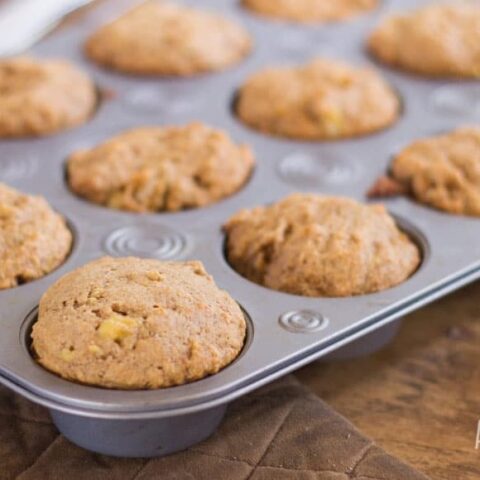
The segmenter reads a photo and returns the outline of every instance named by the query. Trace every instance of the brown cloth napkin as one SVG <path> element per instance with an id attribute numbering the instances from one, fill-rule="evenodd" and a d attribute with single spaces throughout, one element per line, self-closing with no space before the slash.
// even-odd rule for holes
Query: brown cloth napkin
<path id="1" fill-rule="evenodd" d="M 425 476 L 386 453 L 357 431 L 351 424 L 290 376 L 255 392 L 235 402 L 230 406 L 226 419 L 213 437 L 189 450 L 168 457 L 156 459 L 118 459 L 94 454 L 80 449 L 59 435 L 51 423 L 47 411 L 0 387 L 0 480 L 144 480 L 151 479 L 174 480 L 298 480 L 427 480 Z"/>

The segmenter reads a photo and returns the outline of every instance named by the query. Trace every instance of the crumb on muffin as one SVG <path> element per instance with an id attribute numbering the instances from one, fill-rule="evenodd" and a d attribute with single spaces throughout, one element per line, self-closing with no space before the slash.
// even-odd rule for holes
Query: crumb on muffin
<path id="1" fill-rule="evenodd" d="M 192 123 L 184 126 L 172 127 L 141 127 L 120 134 L 91 149 L 73 153 L 68 161 L 68 182 L 72 191 L 92 202 L 112 208 L 138 212 L 176 211 L 201 207 L 214 203 L 237 192 L 248 180 L 254 164 L 253 154 L 248 147 L 234 144 L 226 133 L 199 123 Z"/>
<path id="2" fill-rule="evenodd" d="M 285 20 L 303 23 L 321 23 L 333 21 L 347 20 L 353 17 L 372 10 L 378 6 L 379 0 L 271 0 L 243 0 L 243 5 L 247 8 L 256 13 L 280 20 Z"/>
<path id="3" fill-rule="evenodd" d="M 228 220 L 224 227 L 226 235 L 226 255 L 229 262 L 236 271 L 251 281 L 275 290 L 310 297 L 342 297 L 373 293 L 390 288 L 403 282 L 415 272 L 421 262 L 421 254 L 416 244 L 398 228 L 394 220 L 382 205 L 364 205 L 354 200 L 341 197 L 327 197 L 310 194 L 293 194 L 273 204 L 240 211 Z"/>
<path id="4" fill-rule="evenodd" d="M 365 135 L 385 128 L 396 122 L 400 113 L 400 102 L 395 92 L 373 69 L 353 67 L 337 61 L 317 59 L 307 64 L 296 67 L 285 67 L 269 68 L 252 75 L 240 88 L 236 105 L 236 113 L 244 123 L 257 130 L 278 136 L 310 140 L 321 140 L 338 139 Z"/>
<path id="5" fill-rule="evenodd" d="M 67 274 L 50 287 L 40 301 L 38 320 L 32 330 L 33 348 L 39 363 L 49 370 L 68 380 L 107 388 L 126 389 L 148 389 L 163 388 L 195 381 L 218 372 L 232 362 L 242 350 L 246 333 L 246 323 L 242 310 L 228 293 L 218 288 L 199 261 L 179 262 L 164 262 L 151 259 L 106 257 L 87 264 Z"/>
<path id="6" fill-rule="evenodd" d="M 480 127 L 463 127 L 447 133 L 415 141 L 398 153 L 392 162 L 390 174 L 391 178 L 401 186 L 405 193 L 409 193 L 418 201 L 424 204 L 449 213 L 459 215 L 480 216 Z"/>
<path id="7" fill-rule="evenodd" d="M 244 28 L 218 14 L 177 5 L 167 1 L 150 0 L 133 9 L 114 21 L 102 27 L 89 38 L 85 45 L 85 52 L 89 58 L 106 67 L 128 73 L 139 74 L 185 76 L 222 70 L 238 62 L 250 52 L 252 45 L 250 36 Z"/>
<path id="8" fill-rule="evenodd" d="M 97 98 L 95 86 L 88 76 L 70 63 L 63 60 L 42 60 L 25 57 L 18 57 L 0 60 L 0 137 L 6 138 L 11 137 L 39 136 L 51 134 L 82 124 L 91 116 L 96 106 Z"/>
<path id="9" fill-rule="evenodd" d="M 434 3 L 404 14 L 398 14 L 387 17 L 373 31 L 369 39 L 368 46 L 372 54 L 381 61 L 404 70 L 427 76 L 476 78 L 480 77 L 480 5 L 473 2 L 459 1 Z"/>
<path id="10" fill-rule="evenodd" d="M 64 262 L 72 247 L 72 234 L 68 227 L 64 218 L 53 210 L 44 198 L 37 196 L 26 195 L 0 182 L 0 290 L 14 287 L 42 277 L 57 268 Z"/>

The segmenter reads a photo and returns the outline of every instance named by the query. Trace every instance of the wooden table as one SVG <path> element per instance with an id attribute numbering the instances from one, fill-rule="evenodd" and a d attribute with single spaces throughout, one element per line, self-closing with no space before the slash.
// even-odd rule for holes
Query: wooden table
<path id="1" fill-rule="evenodd" d="M 297 373 L 300 379 L 388 452 L 411 463 L 415 467 L 436 480 L 480 480 L 480 450 L 474 449 L 480 412 L 480 281 L 407 317 L 398 338 L 383 351 L 364 359 L 326 364 L 315 363 Z"/>

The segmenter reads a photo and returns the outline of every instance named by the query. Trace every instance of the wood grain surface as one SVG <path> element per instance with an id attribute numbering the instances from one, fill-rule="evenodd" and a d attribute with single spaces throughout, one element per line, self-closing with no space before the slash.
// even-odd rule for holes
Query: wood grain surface
<path id="1" fill-rule="evenodd" d="M 409 462 L 415 467 L 435 480 L 480 480 L 480 451 L 474 448 L 480 412 L 480 282 L 447 297 L 411 315 L 406 319 L 398 337 L 390 346 L 375 355 L 359 360 L 311 365 L 298 372 L 298 378 L 390 453 Z"/>

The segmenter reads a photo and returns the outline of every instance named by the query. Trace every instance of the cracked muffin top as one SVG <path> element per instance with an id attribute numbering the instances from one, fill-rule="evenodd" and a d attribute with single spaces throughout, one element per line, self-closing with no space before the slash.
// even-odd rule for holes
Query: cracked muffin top
<path id="1" fill-rule="evenodd" d="M 460 1 L 453 3 L 436 3 L 402 15 L 393 15 L 383 20 L 370 36 L 369 43 L 369 49 L 378 59 L 387 64 L 409 71 L 428 76 L 461 77 L 480 78 L 480 5 L 472 2 Z"/>
<path id="2" fill-rule="evenodd" d="M 373 69 L 353 67 L 338 61 L 317 59 L 303 66 L 269 68 L 251 76 L 240 89 L 236 104 L 236 113 L 241 120 L 254 129 L 274 135 L 301 139 L 318 140 L 336 139 L 364 135 L 386 128 L 395 122 L 399 116 L 400 102 L 391 87 Z"/>
<path id="3" fill-rule="evenodd" d="M 216 373 L 234 360 L 243 348 L 246 332 L 245 318 L 238 304 L 224 291 L 219 289 L 200 262 L 164 262 L 150 259 L 106 257 L 89 263 L 66 275 L 49 288 L 40 301 L 38 321 L 34 325 L 32 333 L 33 347 L 39 363 L 49 370 L 69 380 L 108 388 L 127 389 L 150 389 L 167 387 L 191 382 Z"/>
<path id="4" fill-rule="evenodd" d="M 72 235 L 63 218 L 51 209 L 46 200 L 42 197 L 26 195 L 0 182 L 0 289 L 7 289 L 40 278 L 54 270 L 64 262 L 72 247 Z"/>
<path id="5" fill-rule="evenodd" d="M 332 21 L 345 20 L 365 12 L 372 10 L 377 7 L 379 0 L 271 0 L 243 0 L 243 5 L 247 8 L 259 14 L 279 19 L 305 23 L 319 23 Z"/>
<path id="6" fill-rule="evenodd" d="M 88 76 L 67 61 L 55 60 L 41 60 L 25 57 L 0 60 L 0 137 L 13 137 L 36 136 L 51 134 L 83 123 L 92 115 L 97 102 L 95 86 Z"/>
<path id="7" fill-rule="evenodd" d="M 85 46 L 86 55 L 101 65 L 128 73 L 185 76 L 224 69 L 238 62 L 251 51 L 251 42 L 249 34 L 240 26 L 217 14 L 176 5 L 162 0 L 152 0 L 146 2 L 101 28 L 88 39 Z"/>
<path id="8" fill-rule="evenodd" d="M 391 169 L 391 176 L 407 192 L 411 193 L 419 202 L 450 213 L 474 216 L 480 216 L 480 127 L 464 127 L 448 133 L 416 141 L 401 151 L 394 159 Z"/>
<path id="9" fill-rule="evenodd" d="M 77 194 L 93 202 L 113 208 L 139 212 L 175 211 L 206 206 L 232 194 L 240 189 L 249 178 L 254 162 L 253 155 L 248 147 L 235 145 L 225 133 L 198 123 L 193 123 L 182 127 L 144 127 L 125 132 L 92 149 L 74 153 L 68 160 L 68 179 L 70 187 Z"/>
<path id="10" fill-rule="evenodd" d="M 412 275 L 420 264 L 420 251 L 416 244 L 397 227 L 394 220 L 382 205 L 365 205 L 350 199 L 339 197 L 325 197 L 312 194 L 293 194 L 271 205 L 241 211 L 230 218 L 224 227 L 227 236 L 226 251 L 228 260 L 234 269 L 249 280 L 275 290 L 311 297 L 344 297 L 377 292 L 400 284 Z"/>

